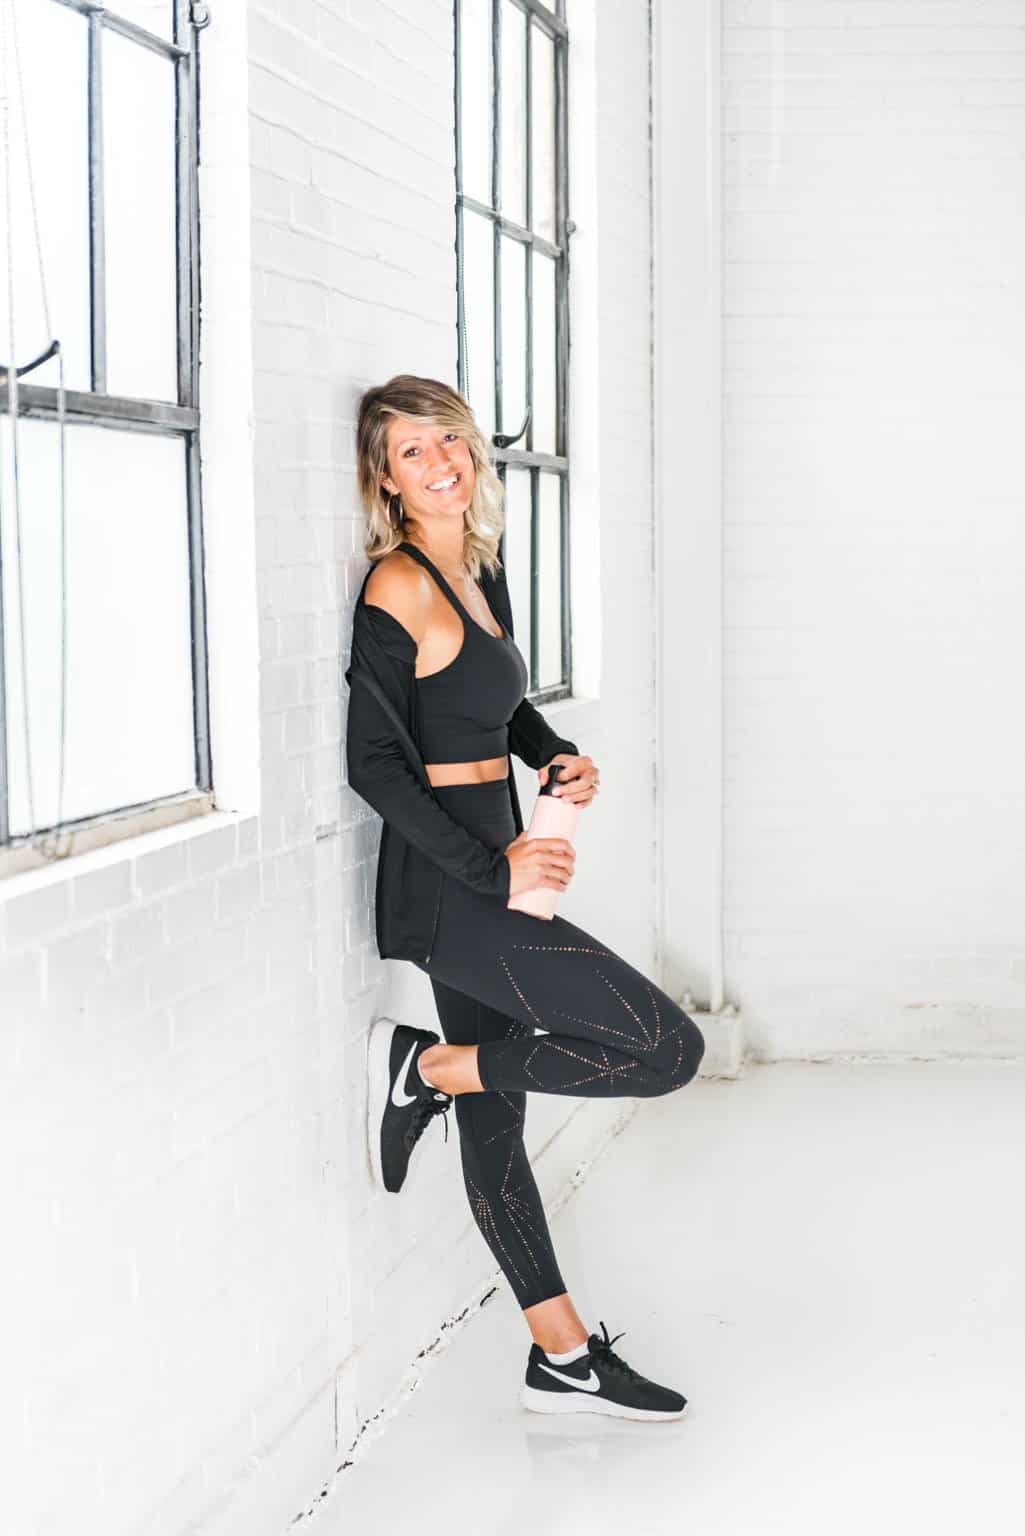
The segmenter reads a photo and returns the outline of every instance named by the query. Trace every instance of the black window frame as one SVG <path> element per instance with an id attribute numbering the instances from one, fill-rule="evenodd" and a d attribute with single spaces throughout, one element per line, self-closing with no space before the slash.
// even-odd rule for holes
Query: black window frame
<path id="1" fill-rule="evenodd" d="M 572 619 L 570 603 L 570 469 L 568 453 L 570 332 L 569 325 L 569 243 L 574 226 L 569 216 L 568 98 L 569 35 L 563 0 L 547 5 L 540 0 L 490 0 L 493 88 L 491 103 L 491 177 L 490 206 L 464 192 L 461 132 L 462 84 L 461 0 L 453 0 L 455 55 L 455 141 L 458 387 L 465 396 L 468 388 L 464 269 L 464 208 L 491 221 L 493 241 L 493 319 L 495 432 L 492 439 L 492 457 L 504 486 L 510 465 L 530 474 L 530 590 L 528 696 L 536 705 L 572 696 Z M 503 6 L 514 5 L 526 16 L 525 93 L 526 106 L 525 129 L 526 226 L 504 215 L 500 205 L 502 85 L 500 65 Z M 539 645 L 539 474 L 540 470 L 557 474 L 560 488 L 560 545 L 561 681 L 538 689 Z M 556 452 L 548 453 L 533 450 L 533 295 L 531 251 L 535 248 L 554 259 L 556 344 Z M 533 232 L 532 40 L 535 28 L 541 28 L 552 41 L 554 54 L 555 164 L 555 242 Z M 501 235 L 509 236 L 526 246 L 526 384 L 528 411 L 526 426 L 502 421 L 502 306 Z M 505 560 L 504 535 L 499 550 Z M 524 437 L 525 447 L 515 446 Z"/>
<path id="2" fill-rule="evenodd" d="M 43 827 L 11 837 L 9 816 L 8 729 L 4 663 L 3 552 L 0 548 L 0 850 L 34 847 L 49 833 L 90 827 L 129 811 L 140 812 L 212 792 L 212 784 L 201 485 L 199 386 L 200 313 L 199 134 L 200 127 L 199 34 L 211 20 L 208 7 L 197 0 L 167 0 L 171 37 L 160 36 L 121 15 L 94 0 L 46 0 L 78 15 L 86 29 L 88 143 L 69 148 L 88 157 L 90 390 L 60 390 L 19 381 L 53 353 L 25 362 L 0 363 L 0 412 L 9 413 L 12 371 L 15 375 L 16 417 L 61 421 L 180 438 L 184 445 L 190 580 L 190 621 L 193 703 L 195 784 L 193 789 Z M 103 108 L 103 37 L 112 32 L 170 61 L 174 71 L 175 234 L 177 360 L 177 401 L 111 395 L 107 392 Z M 51 858 L 48 847 L 38 849 Z"/>

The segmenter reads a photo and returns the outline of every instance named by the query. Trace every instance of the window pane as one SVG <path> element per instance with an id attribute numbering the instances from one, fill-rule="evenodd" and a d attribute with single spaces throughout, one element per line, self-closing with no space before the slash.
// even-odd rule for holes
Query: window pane
<path id="1" fill-rule="evenodd" d="M 493 97 L 491 43 L 491 0 L 460 0 L 460 134 L 462 191 L 491 207 L 491 105 Z"/>
<path id="2" fill-rule="evenodd" d="M 191 789 L 195 784 L 189 569 L 183 442 L 176 439 L 76 425 L 67 428 L 68 545 L 67 550 L 68 671 L 63 818 L 68 821 Z M 22 419 L 18 431 L 22 494 L 22 549 L 31 762 L 36 826 L 52 825 L 56 819 L 59 760 L 61 621 L 57 429 L 53 423 Z M 16 836 L 29 832 L 18 588 L 15 565 L 9 421 L 5 416 L 0 431 L 6 477 L 4 488 L 4 645 L 6 665 L 11 831 Z"/>
<path id="3" fill-rule="evenodd" d="M 501 309 L 502 313 L 502 432 L 518 433 L 526 412 L 526 247 L 510 237 L 501 236 L 502 277 Z M 515 446 L 524 447 L 522 440 Z"/>
<path id="4" fill-rule="evenodd" d="M 13 250 L 16 361 L 20 365 L 44 350 L 54 337 L 62 343 L 65 387 L 87 390 L 91 387 L 89 328 L 89 237 L 87 123 L 87 24 L 82 16 L 54 3 L 13 6 L 8 13 L 8 41 L 16 19 L 28 138 L 26 145 L 15 67 L 9 69 L 12 100 L 8 117 L 12 180 L 9 229 Z M 0 353 L 7 362 L 8 330 L 7 213 L 0 187 Z M 45 317 L 28 174 L 30 160 L 50 316 L 49 327 Z M 56 361 L 25 377 L 25 384 L 54 386 L 59 382 Z"/>
<path id="5" fill-rule="evenodd" d="M 560 507 L 561 489 L 561 475 L 539 472 L 538 543 L 539 593 L 539 650 L 537 687 L 541 689 L 559 685 L 564 681 L 562 659 L 563 610 L 562 599 L 562 541 Z"/>
<path id="6" fill-rule="evenodd" d="M 506 216 L 522 224 L 526 224 L 526 160 L 525 156 L 526 120 L 525 83 L 526 16 L 518 7 L 507 0 L 502 9 L 501 44 L 501 210 Z"/>
<path id="7" fill-rule="evenodd" d="M 114 0 L 106 7 L 108 11 L 168 40 L 173 40 L 173 22 L 174 0 Z M 182 38 L 183 44 L 187 44 L 188 38 Z"/>
<path id="8" fill-rule="evenodd" d="M 554 453 L 557 449 L 555 261 L 535 250 L 532 254 L 533 268 L 533 447 L 536 451 Z"/>
<path id="9" fill-rule="evenodd" d="M 494 431 L 494 308 L 493 225 L 491 221 L 465 208 L 463 214 L 464 244 L 463 276 L 467 378 L 467 398 L 483 433 L 490 438 Z"/>
<path id="10" fill-rule="evenodd" d="M 109 393 L 177 401 L 176 316 L 176 237 L 174 139 L 175 120 L 173 67 L 169 61 L 105 28 L 103 36 L 104 201 L 106 229 L 107 387 Z"/>
<path id="11" fill-rule="evenodd" d="M 532 100 L 531 106 L 532 174 L 532 229 L 553 243 L 556 239 L 555 210 L 555 58 L 553 42 L 540 27 L 533 26 L 531 42 L 532 51 L 531 70 Z"/>
<path id="12" fill-rule="evenodd" d="M 506 481 L 504 558 L 513 616 L 516 643 L 529 666 L 530 656 L 530 622 L 531 616 L 530 593 L 531 568 L 530 505 L 530 471 L 506 465 Z"/>

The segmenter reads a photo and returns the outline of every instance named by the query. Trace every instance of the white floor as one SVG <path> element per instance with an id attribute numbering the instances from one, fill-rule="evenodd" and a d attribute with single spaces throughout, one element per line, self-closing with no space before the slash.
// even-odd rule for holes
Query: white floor
<path id="1" fill-rule="evenodd" d="M 316 1529 L 340 1534 L 374 1529 L 460 1536 L 693 1533 L 697 1536 L 826 1533 L 1021 1533 L 1025 1528 L 1025 1066 L 996 1062 L 753 1066 L 736 1082 L 698 1081 L 675 1095 L 645 1103 L 552 1224 L 563 1272 L 585 1322 L 625 1333 L 615 1347 L 635 1368 L 686 1393 L 689 1413 L 676 1423 L 644 1425 L 582 1415 L 548 1418 L 522 1410 L 517 1401 L 529 1337 L 510 1292 L 504 1287 L 454 1340 L 393 1426 L 339 1477 Z"/>

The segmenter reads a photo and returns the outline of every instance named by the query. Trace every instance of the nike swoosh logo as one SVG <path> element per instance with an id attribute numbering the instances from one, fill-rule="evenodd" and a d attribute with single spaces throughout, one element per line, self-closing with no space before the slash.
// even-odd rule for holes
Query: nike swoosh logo
<path id="1" fill-rule="evenodd" d="M 583 1380 L 567 1375 L 554 1369 L 542 1362 L 537 1362 L 541 1367 L 554 1377 L 568 1385 L 581 1390 L 592 1392 L 599 1390 L 600 1382 L 592 1367 L 590 1370 L 588 1380 Z"/>
<path id="2" fill-rule="evenodd" d="M 417 1049 L 419 1042 L 415 1040 L 394 1081 L 391 1096 L 392 1103 L 397 1107 L 404 1107 L 418 1098 L 416 1094 L 406 1094 L 401 1086 L 405 1081 L 410 1063 Z"/>

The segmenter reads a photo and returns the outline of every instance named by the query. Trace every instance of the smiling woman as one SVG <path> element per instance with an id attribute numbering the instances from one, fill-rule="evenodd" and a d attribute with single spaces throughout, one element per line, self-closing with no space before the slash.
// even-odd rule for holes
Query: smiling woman
<path id="1" fill-rule="evenodd" d="M 350 785 L 384 817 L 376 893 L 380 953 L 412 960 L 429 977 L 444 1035 L 380 1018 L 368 1041 L 368 1137 L 372 1167 L 386 1191 L 400 1192 L 416 1145 L 431 1120 L 455 1104 L 465 1184 L 474 1218 L 522 1308 L 534 1340 L 521 1401 L 538 1412 L 597 1411 L 641 1419 L 677 1418 L 687 1405 L 682 1395 L 643 1378 L 610 1350 L 610 1338 L 588 1333 L 565 1288 L 522 1137 L 527 1091 L 585 1097 L 660 1095 L 676 1090 L 694 1077 L 705 1046 L 697 1026 L 670 997 L 608 947 L 559 915 L 545 920 L 509 906 L 509 897 L 538 888 L 565 892 L 573 875 L 575 851 L 567 839 L 525 834 L 509 754 L 517 753 L 546 780 L 553 762 L 565 766 L 555 793 L 587 806 L 598 791 L 599 769 L 573 742 L 560 739 L 526 697 L 528 671 L 514 638 L 511 605 L 498 548 L 505 512 L 482 435 L 465 400 L 442 382 L 402 375 L 364 394 L 356 438 L 371 561 L 354 615 L 347 746 Z"/>
<path id="2" fill-rule="evenodd" d="M 483 437 L 462 397 L 440 382 L 401 376 L 386 385 L 391 411 L 381 415 L 378 433 L 369 432 L 370 409 L 360 415 L 367 437 L 365 464 L 378 463 L 373 506 L 387 497 L 388 528 L 378 532 L 371 514 L 368 553 L 376 563 L 366 589 L 366 602 L 390 613 L 412 637 L 416 646 L 417 703 L 428 778 L 435 786 L 508 779 L 507 726 L 526 690 L 529 671 L 508 630 L 497 621 L 476 579 L 485 566 L 494 569 L 502 523 L 500 482 L 491 470 Z M 383 535 L 383 549 L 372 542 Z"/>
<path id="3" fill-rule="evenodd" d="M 431 527 L 457 546 L 452 563 L 463 563 L 471 577 L 478 578 L 484 565 L 494 569 L 503 521 L 503 488 L 491 465 L 487 444 L 465 400 L 444 382 L 399 374 L 382 386 L 367 391 L 361 400 L 357 436 L 358 483 L 368 522 L 364 550 L 371 562 L 394 550 L 412 533 L 417 519 L 439 517 L 446 520 Z"/>

